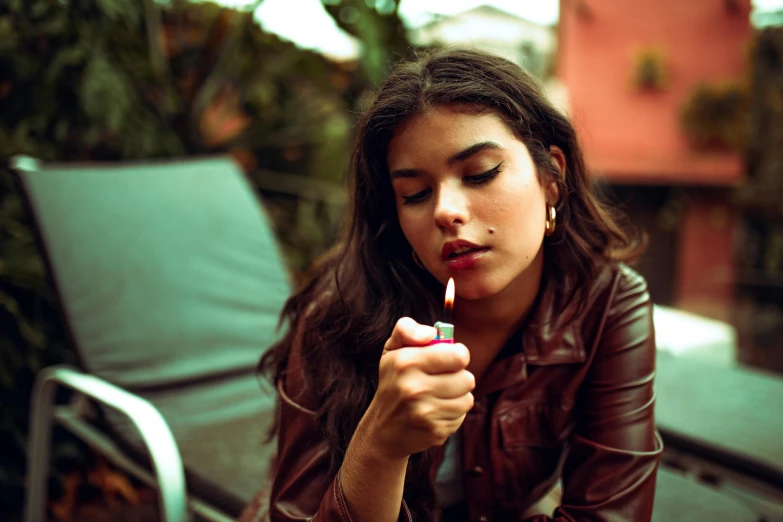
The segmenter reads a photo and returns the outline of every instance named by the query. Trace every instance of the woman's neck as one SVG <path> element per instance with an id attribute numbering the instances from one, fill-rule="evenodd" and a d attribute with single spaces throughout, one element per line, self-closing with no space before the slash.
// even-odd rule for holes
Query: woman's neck
<path id="1" fill-rule="evenodd" d="M 488 365 L 498 354 L 506 342 L 522 325 L 533 309 L 542 282 L 543 264 L 543 251 L 539 253 L 527 269 L 499 293 L 483 299 L 475 300 L 456 300 L 454 321 L 456 336 L 459 341 L 465 343 L 471 351 L 471 359 L 482 366 Z"/>

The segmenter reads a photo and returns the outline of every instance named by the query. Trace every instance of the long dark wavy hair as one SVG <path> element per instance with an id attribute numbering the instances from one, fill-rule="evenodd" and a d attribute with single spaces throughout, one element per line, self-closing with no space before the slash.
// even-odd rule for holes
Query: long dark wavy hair
<path id="1" fill-rule="evenodd" d="M 428 325 L 434 321 L 442 299 L 443 286 L 413 262 L 412 249 L 403 235 L 397 216 L 394 195 L 387 165 L 387 148 L 399 124 L 433 106 L 452 106 L 467 111 L 495 111 L 526 145 L 537 168 L 540 183 L 555 181 L 559 188 L 556 231 L 545 239 L 545 277 L 554 282 L 555 291 L 566 293 L 566 288 L 582 288 L 606 262 L 632 260 L 639 252 L 639 242 L 628 238 L 592 191 L 573 126 L 544 96 L 538 82 L 520 67 L 505 59 L 475 51 L 448 49 L 422 53 L 414 60 L 398 64 L 360 119 L 350 173 L 351 202 L 350 219 L 342 240 L 311 269 L 303 286 L 287 301 L 280 320 L 288 326 L 288 334 L 262 357 L 258 369 L 274 381 L 284 376 L 295 335 L 299 339 L 305 384 L 316 402 L 317 421 L 330 448 L 335 473 L 358 423 L 373 398 L 378 382 L 378 366 L 383 347 L 397 320 L 406 315 Z M 405 498 L 416 520 L 430 520 L 434 506 L 434 494 L 430 483 L 428 451 L 412 456 L 406 477 Z M 566 158 L 565 177 L 550 162 L 550 146 L 559 146 Z M 585 298 L 577 290 L 557 300 L 565 305 Z M 571 285 L 556 284 L 571 277 Z"/>

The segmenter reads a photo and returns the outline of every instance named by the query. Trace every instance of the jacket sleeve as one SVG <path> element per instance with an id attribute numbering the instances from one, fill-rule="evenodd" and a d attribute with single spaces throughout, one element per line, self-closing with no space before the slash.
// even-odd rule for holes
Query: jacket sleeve
<path id="1" fill-rule="evenodd" d="M 278 398 L 278 443 L 275 475 L 272 486 L 269 509 L 270 522 L 310 521 L 315 522 L 348 522 L 352 520 L 347 508 L 345 498 L 340 485 L 339 474 L 335 475 L 330 469 L 330 457 L 328 447 L 319 430 L 314 409 L 316 402 L 306 391 L 300 361 L 301 329 L 294 338 L 287 368 L 283 377 L 277 382 Z"/>
<path id="2" fill-rule="evenodd" d="M 278 418 L 278 450 L 276 464 L 276 473 L 272 484 L 269 508 L 269 521 L 274 522 L 353 522 L 341 485 L 339 472 L 335 473 L 330 469 L 330 455 L 328 447 L 317 425 L 314 397 L 308 392 L 303 378 L 300 359 L 300 333 L 295 337 L 285 376 L 277 384 L 279 397 Z M 404 521 L 410 520 L 403 502 L 399 520 Z"/>
<path id="3" fill-rule="evenodd" d="M 618 277 L 593 354 L 594 358 L 581 392 L 586 413 L 575 429 L 563 470 L 563 501 L 551 518 L 541 515 L 528 518 L 527 522 L 564 521 L 622 521 L 649 522 L 652 516 L 657 470 L 663 446 L 655 427 L 654 410 L 655 339 L 652 318 L 652 304 L 644 278 L 624 267 Z"/>

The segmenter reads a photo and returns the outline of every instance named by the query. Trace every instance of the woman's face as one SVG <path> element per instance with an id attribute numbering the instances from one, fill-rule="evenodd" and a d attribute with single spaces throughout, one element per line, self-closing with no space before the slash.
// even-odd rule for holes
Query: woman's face
<path id="1" fill-rule="evenodd" d="M 442 283 L 454 276 L 458 296 L 467 299 L 481 299 L 533 283 L 525 274 L 539 273 L 535 264 L 541 264 L 547 201 L 553 204 L 557 201 L 556 184 L 548 184 L 546 191 L 538 181 L 537 170 L 525 145 L 496 113 L 491 111 L 475 114 L 441 106 L 437 106 L 403 123 L 390 143 L 387 160 L 395 195 L 398 217 L 403 233 L 427 270 Z"/>

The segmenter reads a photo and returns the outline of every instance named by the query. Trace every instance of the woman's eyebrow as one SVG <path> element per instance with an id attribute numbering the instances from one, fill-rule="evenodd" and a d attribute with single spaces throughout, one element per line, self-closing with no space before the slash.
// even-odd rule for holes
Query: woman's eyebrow
<path id="1" fill-rule="evenodd" d="M 455 163 L 461 162 L 480 152 L 487 150 L 491 150 L 504 149 L 500 145 L 492 141 L 484 141 L 473 145 L 451 156 L 447 161 L 448 165 L 453 165 Z"/>
<path id="2" fill-rule="evenodd" d="M 503 150 L 503 147 L 497 143 L 492 141 L 484 141 L 470 146 L 461 151 L 454 154 L 447 161 L 448 166 L 461 162 L 485 150 Z M 408 168 L 403 169 L 397 169 L 390 173 L 391 179 L 419 177 L 420 173 L 419 169 Z"/>
<path id="3" fill-rule="evenodd" d="M 419 176 L 419 170 L 410 168 L 412 169 L 398 169 L 390 173 L 390 176 L 392 180 L 400 178 L 410 178 Z"/>

